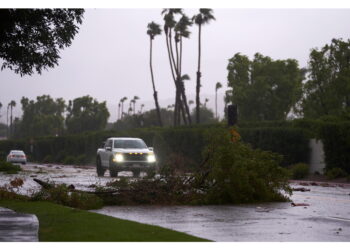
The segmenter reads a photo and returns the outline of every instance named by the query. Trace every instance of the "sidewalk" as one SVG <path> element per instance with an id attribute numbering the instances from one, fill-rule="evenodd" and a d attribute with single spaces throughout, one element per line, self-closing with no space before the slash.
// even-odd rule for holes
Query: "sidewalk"
<path id="1" fill-rule="evenodd" d="M 36 216 L 31 214 L 23 214 L 12 211 L 12 210 L 0 207 L 0 242 L 34 242 L 38 241 L 38 234 L 39 224 L 38 220 Z"/>

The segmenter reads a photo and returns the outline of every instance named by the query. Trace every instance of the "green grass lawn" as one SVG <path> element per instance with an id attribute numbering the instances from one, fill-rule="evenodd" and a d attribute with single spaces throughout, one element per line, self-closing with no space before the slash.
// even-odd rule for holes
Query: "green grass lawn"
<path id="1" fill-rule="evenodd" d="M 0 201 L 0 206 L 14 210 L 18 212 L 34 214 L 38 217 L 40 227 L 39 232 L 39 241 L 60 241 L 69 242 L 74 241 L 78 242 L 91 241 L 122 241 L 131 242 L 140 241 L 163 242 L 171 242 L 208 241 L 206 240 L 183 233 L 163 228 L 115 218 L 82 210 L 74 209 L 47 202 L 10 201 Z"/>

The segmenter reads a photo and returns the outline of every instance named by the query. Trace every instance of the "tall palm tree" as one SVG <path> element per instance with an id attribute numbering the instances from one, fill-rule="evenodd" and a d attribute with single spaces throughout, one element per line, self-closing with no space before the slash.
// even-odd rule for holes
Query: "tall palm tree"
<path id="1" fill-rule="evenodd" d="M 136 101 L 133 99 L 131 101 L 130 99 L 129 105 L 128 114 L 129 116 L 131 112 L 132 114 L 133 107 L 132 109 L 133 103 Z"/>
<path id="2" fill-rule="evenodd" d="M 138 96 L 134 96 L 133 101 L 133 113 L 135 116 L 135 111 L 136 101 L 140 99 Z"/>
<path id="3" fill-rule="evenodd" d="M 217 93 L 218 89 L 222 88 L 222 84 L 219 82 L 217 82 L 215 88 L 215 118 L 218 119 L 217 112 Z"/>
<path id="4" fill-rule="evenodd" d="M 127 99 L 127 97 L 124 97 L 120 100 L 121 104 L 121 119 L 122 119 L 125 113 L 124 112 L 124 103 Z"/>
<path id="5" fill-rule="evenodd" d="M 205 98 L 204 106 L 206 109 L 206 105 L 209 100 L 208 98 Z"/>
<path id="6" fill-rule="evenodd" d="M 146 105 L 142 104 L 141 104 L 139 113 L 142 114 L 144 106 Z"/>
<path id="7" fill-rule="evenodd" d="M 215 20 L 215 18 L 212 14 L 212 9 L 205 9 L 201 8 L 203 9 L 199 9 L 199 13 L 197 15 L 193 16 L 192 20 L 198 25 L 198 66 L 196 76 L 197 74 L 196 89 L 196 123 L 199 124 L 200 122 L 200 94 L 201 80 L 200 82 L 201 74 L 201 70 L 200 72 L 201 66 L 201 31 L 202 25 L 209 23 L 211 20 Z"/>
<path id="8" fill-rule="evenodd" d="M 191 20 L 184 14 L 182 14 L 182 16 L 178 22 L 176 24 L 174 28 L 175 34 L 176 53 L 177 55 L 177 72 L 176 70 L 179 90 L 184 106 L 188 121 L 188 122 L 191 126 L 192 121 L 187 101 L 187 98 L 185 93 L 184 80 L 189 80 L 189 79 L 188 75 L 182 75 L 182 58 L 183 38 L 189 38 L 190 34 L 189 30 L 188 29 L 192 24 Z M 177 48 L 180 47 L 179 49 Z"/>
<path id="9" fill-rule="evenodd" d="M 155 103 L 157 113 L 158 121 L 159 126 L 163 126 L 161 117 L 160 108 L 158 100 L 158 97 L 154 81 L 153 69 L 152 58 L 152 47 L 153 43 L 152 42 L 155 36 L 160 35 L 162 31 L 159 25 L 153 22 L 152 22 L 148 24 L 147 28 L 147 34 L 149 35 L 150 39 L 150 65 L 151 77 L 153 89 L 153 95 Z"/>
<path id="10" fill-rule="evenodd" d="M 175 98 L 174 121 L 174 126 L 177 126 L 179 123 L 179 115 L 180 111 L 183 111 L 183 106 L 181 102 L 180 94 L 180 90 L 178 82 L 179 82 L 178 73 L 177 75 L 178 70 L 177 65 L 178 65 L 175 61 L 172 44 L 172 32 L 175 27 L 176 23 L 174 15 L 177 14 L 182 14 L 182 9 L 162 9 L 164 10 L 160 13 L 165 16 L 164 17 L 164 31 L 166 39 L 166 43 L 171 72 L 173 80 L 175 85 L 176 91 Z"/>
<path id="11" fill-rule="evenodd" d="M 13 99 L 8 105 L 10 108 L 10 137 L 12 137 L 13 131 L 12 124 L 13 126 L 13 107 L 17 106 L 16 105 L 16 103 Z"/>
<path id="12" fill-rule="evenodd" d="M 117 122 L 120 118 L 120 113 L 121 105 L 121 101 L 119 101 L 118 105 L 117 118 Z"/>

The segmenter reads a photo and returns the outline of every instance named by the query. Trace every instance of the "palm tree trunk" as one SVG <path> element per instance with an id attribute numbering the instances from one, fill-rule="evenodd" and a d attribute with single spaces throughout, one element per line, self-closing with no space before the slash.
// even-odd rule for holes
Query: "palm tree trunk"
<path id="1" fill-rule="evenodd" d="M 153 95 L 155 102 L 155 103 L 157 114 L 159 126 L 161 127 L 163 126 L 160 112 L 160 108 L 159 106 L 157 92 L 155 87 L 153 71 L 152 60 L 152 40 L 150 37 L 150 67 L 151 75 L 153 90 Z M 135 112 L 135 107 L 134 110 Z"/>
<path id="2" fill-rule="evenodd" d="M 13 123 L 12 125 L 13 121 L 13 115 L 12 117 L 13 111 L 13 107 L 11 104 L 11 108 L 10 121 L 10 136 L 12 139 L 13 131 Z"/>
<path id="3" fill-rule="evenodd" d="M 123 117 L 123 105 L 124 101 L 122 102 L 121 103 L 121 120 Z"/>
<path id="4" fill-rule="evenodd" d="M 9 110 L 9 106 L 7 106 L 7 128 L 6 133 L 7 131 L 6 135 L 8 139 L 9 137 L 9 126 L 8 122 L 9 118 L 8 116 Z"/>
<path id="5" fill-rule="evenodd" d="M 201 48 L 201 24 L 199 24 L 198 41 L 198 67 L 197 71 L 196 88 L 196 123 L 199 124 L 200 122 L 200 95 L 199 97 L 200 91 L 200 86 L 201 88 L 200 80 L 201 74 L 200 70 Z"/>
<path id="6" fill-rule="evenodd" d="M 186 98 L 184 83 L 181 81 L 180 80 L 181 93 L 185 108 L 188 120 L 189 125 L 193 124 L 192 123 L 192 120 L 190 114 L 190 112 L 187 101 L 187 96 Z M 182 36 L 180 39 L 180 59 L 179 66 L 180 64 L 179 71 L 179 75 L 181 76 L 182 58 Z"/>
<path id="7" fill-rule="evenodd" d="M 177 86 L 175 76 L 174 70 L 171 57 L 170 47 L 169 42 L 169 38 L 167 34 L 166 35 L 166 42 L 168 54 L 169 61 L 172 75 L 176 90 L 175 100 L 174 109 L 174 116 L 173 120 L 174 127 L 177 126 L 177 119 L 178 105 L 177 100 L 178 102 L 177 90 Z"/>
<path id="8" fill-rule="evenodd" d="M 218 119 L 217 114 L 217 88 L 215 91 L 215 118 Z"/>

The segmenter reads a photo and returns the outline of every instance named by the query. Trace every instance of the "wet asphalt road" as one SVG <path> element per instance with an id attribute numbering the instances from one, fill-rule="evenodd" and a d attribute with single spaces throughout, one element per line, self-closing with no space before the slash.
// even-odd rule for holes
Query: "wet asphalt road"
<path id="1" fill-rule="evenodd" d="M 350 242 L 350 188 L 346 186 L 342 187 L 336 185 L 332 187 L 308 186 L 309 192 L 294 192 L 290 199 L 295 203 L 306 203 L 310 206 L 300 206 L 292 207 L 289 202 L 281 203 L 270 203 L 246 205 L 222 206 L 117 206 L 105 207 L 95 212 L 133 221 L 161 226 L 215 241 L 223 241 L 227 242 L 238 241 L 278 241 L 287 242 L 296 241 L 301 242 L 310 241 L 322 242 L 326 241 L 333 242 Z M 0 185 L 7 183 L 16 176 L 24 179 L 24 185 L 19 191 L 24 194 L 34 191 L 41 187 L 31 179 L 35 178 L 52 181 L 58 183 L 74 184 L 77 189 L 88 189 L 91 184 L 104 184 L 112 180 L 110 177 L 97 177 L 94 167 L 82 167 L 55 165 L 48 165 L 28 164 L 23 167 L 24 171 L 17 175 L 5 175 L 0 173 Z M 123 176 L 131 176 L 131 173 L 123 172 Z M 292 187 L 302 187 L 295 183 Z"/>

